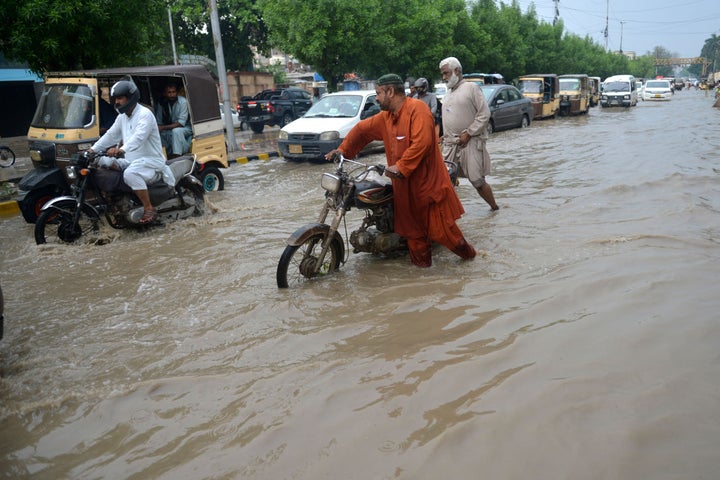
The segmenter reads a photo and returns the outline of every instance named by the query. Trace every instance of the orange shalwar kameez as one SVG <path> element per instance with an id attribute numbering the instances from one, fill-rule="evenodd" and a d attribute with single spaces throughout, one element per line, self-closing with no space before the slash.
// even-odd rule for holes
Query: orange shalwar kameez
<path id="1" fill-rule="evenodd" d="M 389 167 L 396 164 L 403 178 L 392 178 L 394 195 L 394 231 L 407 239 L 412 262 L 417 266 L 431 267 L 431 241 L 440 243 L 463 258 L 469 259 L 475 257 L 475 251 L 466 241 L 456 222 L 465 211 L 453 187 L 438 144 L 433 117 L 425 102 L 407 97 L 400 109 L 394 113 L 384 111 L 360 122 L 351 130 L 338 149 L 349 158 L 353 158 L 371 141 L 383 140 Z"/>

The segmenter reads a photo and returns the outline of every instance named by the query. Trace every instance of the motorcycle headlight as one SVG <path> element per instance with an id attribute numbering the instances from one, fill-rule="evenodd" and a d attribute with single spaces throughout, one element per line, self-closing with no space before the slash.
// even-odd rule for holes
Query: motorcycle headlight
<path id="1" fill-rule="evenodd" d="M 37 141 L 31 144 L 29 150 L 31 160 L 35 163 L 45 166 L 53 166 L 55 161 L 55 147 L 54 143 Z"/>
<path id="2" fill-rule="evenodd" d="M 321 178 L 321 187 L 327 191 L 332 193 L 336 193 L 339 191 L 341 184 L 340 178 L 335 175 L 328 173 L 324 173 Z"/>
<path id="3" fill-rule="evenodd" d="M 287 132 L 282 130 L 280 130 L 279 135 L 279 140 L 288 140 L 289 136 Z"/>
<path id="4" fill-rule="evenodd" d="M 70 166 L 66 167 L 66 172 L 67 178 L 71 180 L 75 180 L 76 178 L 76 173 L 74 167 Z"/>
<path id="5" fill-rule="evenodd" d="M 339 139 L 339 132 L 337 131 L 328 131 L 320 134 L 319 139 L 322 141 L 326 141 L 335 140 Z"/>

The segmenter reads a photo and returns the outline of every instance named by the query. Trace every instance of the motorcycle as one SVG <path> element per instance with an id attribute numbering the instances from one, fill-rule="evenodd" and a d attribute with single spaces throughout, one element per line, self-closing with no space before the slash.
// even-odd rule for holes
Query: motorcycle
<path id="1" fill-rule="evenodd" d="M 352 245 L 354 253 L 368 253 L 387 256 L 400 255 L 408 252 L 407 241 L 394 231 L 393 185 L 382 178 L 385 171 L 385 165 L 371 165 L 348 159 L 339 154 L 334 158 L 336 167 L 334 173 L 322 173 L 321 186 L 325 191 L 325 200 L 319 214 L 317 222 L 302 226 L 290 236 L 277 266 L 276 279 L 279 288 L 287 288 L 291 285 L 298 286 L 307 280 L 330 275 L 350 258 L 346 252 L 346 243 Z M 366 210 L 360 226 L 344 241 L 338 229 L 345 220 L 345 214 L 353 208 Z M 454 185 L 457 177 L 457 168 L 453 162 L 445 162 Z M 328 225 L 326 222 L 331 212 L 334 212 Z"/>
<path id="2" fill-rule="evenodd" d="M 205 191 L 201 182 L 192 175 L 197 161 L 196 155 L 187 155 L 168 161 L 176 181 L 174 187 L 169 186 L 160 179 L 148 185 L 150 198 L 158 213 L 157 220 L 149 225 L 140 223 L 144 210 L 142 204 L 132 191 L 123 181 L 122 171 L 101 167 L 99 160 L 105 153 L 87 151 L 73 157 L 67 169 L 68 178 L 75 182 L 72 186 L 72 195 L 57 197 L 47 202 L 42 208 L 34 229 L 36 244 L 43 244 L 54 237 L 65 243 L 73 243 L 85 235 L 98 234 L 102 216 L 114 229 L 139 228 L 160 224 L 164 220 L 173 220 L 203 215 L 205 208 Z M 48 155 L 53 152 L 41 152 Z"/>

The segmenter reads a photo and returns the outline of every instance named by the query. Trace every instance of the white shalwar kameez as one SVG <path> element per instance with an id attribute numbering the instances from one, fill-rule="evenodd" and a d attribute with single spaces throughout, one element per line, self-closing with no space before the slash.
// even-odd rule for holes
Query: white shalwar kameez
<path id="1" fill-rule="evenodd" d="M 118 115 L 114 123 L 108 130 L 92 147 L 92 151 L 103 151 L 113 147 L 121 147 L 125 153 L 125 159 L 130 163 L 123 173 L 125 183 L 134 190 L 147 190 L 147 185 L 161 178 L 167 185 L 175 186 L 175 179 L 163 155 L 159 132 L 156 120 L 153 111 L 138 103 L 130 116 L 123 114 Z"/>

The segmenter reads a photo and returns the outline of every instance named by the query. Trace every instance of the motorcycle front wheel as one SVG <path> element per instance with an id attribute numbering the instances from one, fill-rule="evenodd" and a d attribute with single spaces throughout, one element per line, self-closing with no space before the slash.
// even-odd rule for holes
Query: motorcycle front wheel
<path id="1" fill-rule="evenodd" d="M 315 268 L 318 260 L 317 256 L 320 251 L 325 234 L 318 233 L 308 238 L 302 245 L 287 245 L 281 257 L 277 269 L 277 283 L 279 288 L 284 288 L 300 286 L 309 279 L 324 276 L 338 270 L 342 260 L 343 244 L 335 237 L 331 243 L 320 268 L 315 273 Z"/>
<path id="2" fill-rule="evenodd" d="M 36 244 L 44 244 L 49 242 L 68 243 L 73 243 L 79 239 L 84 235 L 96 234 L 99 230 L 100 218 L 93 209 L 83 204 L 77 224 L 73 222 L 76 205 L 74 201 L 69 200 L 59 202 L 47 209 L 41 212 L 35 224 L 34 232 Z"/>

